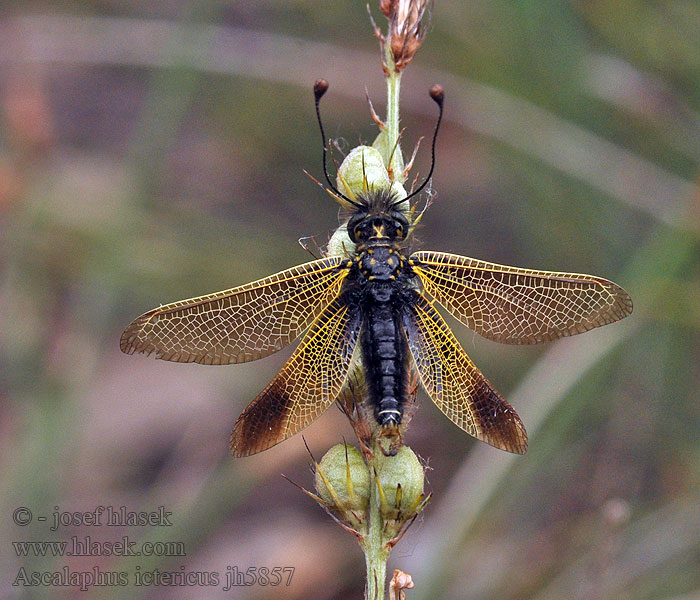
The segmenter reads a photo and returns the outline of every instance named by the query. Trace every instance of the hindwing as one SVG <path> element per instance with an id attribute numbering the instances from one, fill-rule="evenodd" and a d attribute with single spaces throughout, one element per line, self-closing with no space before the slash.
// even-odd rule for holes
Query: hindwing
<path id="1" fill-rule="evenodd" d="M 314 322 L 298 347 L 277 375 L 259 395 L 252 401 L 238 419 L 231 435 L 231 449 L 234 456 L 246 456 L 260 452 L 284 440 L 308 426 L 338 398 L 347 376 L 353 353 L 357 344 L 361 317 L 358 310 L 349 306 L 341 299 L 335 299 Z"/>
<path id="2" fill-rule="evenodd" d="M 470 359 L 452 333 L 448 325 L 434 307 L 419 292 L 414 293 L 414 302 L 405 306 L 403 318 L 408 344 L 422 383 L 428 395 L 440 410 L 459 427 L 472 436 L 502 450 L 522 454 L 527 450 L 527 435 L 521 420 L 515 411 L 497 392 Z"/>

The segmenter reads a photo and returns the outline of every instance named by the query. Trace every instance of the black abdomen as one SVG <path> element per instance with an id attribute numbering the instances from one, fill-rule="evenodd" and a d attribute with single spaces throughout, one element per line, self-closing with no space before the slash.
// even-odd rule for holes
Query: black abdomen
<path id="1" fill-rule="evenodd" d="M 399 309 L 396 302 L 396 289 L 391 282 L 369 283 L 370 288 L 365 296 L 365 324 L 362 337 L 362 348 L 370 397 L 374 405 L 375 418 L 380 426 L 400 423 L 403 411 L 402 407 L 406 391 L 406 371 L 407 349 L 405 340 L 400 328 Z"/>

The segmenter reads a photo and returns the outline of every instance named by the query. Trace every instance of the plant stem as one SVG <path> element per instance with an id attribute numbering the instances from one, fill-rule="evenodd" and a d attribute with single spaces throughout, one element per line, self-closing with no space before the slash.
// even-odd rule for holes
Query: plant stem
<path id="1" fill-rule="evenodd" d="M 386 543 L 383 533 L 384 520 L 380 511 L 381 507 L 381 499 L 375 478 L 377 453 L 381 451 L 375 443 L 374 453 L 375 458 L 368 459 L 367 465 L 372 483 L 370 489 L 368 531 L 362 543 L 365 556 L 367 577 L 366 582 L 366 599 L 371 600 L 384 600 L 386 583 L 386 566 L 390 553 L 390 549 Z M 387 78 L 387 112 L 385 124 L 385 130 L 387 138 L 387 147 L 391 157 L 388 167 L 394 178 L 401 177 L 404 168 L 403 159 L 399 144 L 399 106 L 401 73 L 396 70 L 390 44 L 384 44 L 385 62 L 388 71 Z"/>
<path id="2" fill-rule="evenodd" d="M 392 52 L 388 42 L 385 46 L 385 61 L 389 73 L 387 76 L 387 114 L 385 123 L 388 143 L 389 152 L 395 149 L 391 156 L 391 161 L 389 167 L 393 173 L 395 178 L 400 176 L 404 168 L 402 155 L 398 144 L 400 131 L 399 126 L 399 102 L 400 92 L 401 72 L 396 71 Z"/>
<path id="3" fill-rule="evenodd" d="M 381 500 L 375 478 L 375 460 L 371 459 L 368 464 L 372 483 L 370 487 L 369 514 L 369 526 L 367 534 L 362 543 L 366 561 L 366 596 L 367 600 L 384 600 L 386 580 L 386 565 L 390 552 L 383 538 L 383 525 L 384 521 L 380 512 Z"/>

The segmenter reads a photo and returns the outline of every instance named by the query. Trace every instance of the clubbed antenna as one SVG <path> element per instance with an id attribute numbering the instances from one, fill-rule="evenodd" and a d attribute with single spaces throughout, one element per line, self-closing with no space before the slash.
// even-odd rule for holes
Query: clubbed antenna
<path id="1" fill-rule="evenodd" d="M 322 138 L 323 156 L 323 169 L 326 180 L 332 191 L 338 196 L 353 206 L 360 208 L 361 205 L 342 194 L 332 182 L 327 170 L 327 143 L 325 134 L 320 113 L 320 100 L 328 89 L 329 85 L 325 79 L 317 79 L 313 87 L 315 99 L 315 106 L 317 118 Z"/>
<path id="2" fill-rule="evenodd" d="M 431 165 L 429 173 L 420 186 L 408 196 L 394 203 L 394 206 L 415 196 L 427 185 L 433 173 L 435 165 L 435 155 L 436 141 L 443 114 L 444 90 L 442 86 L 437 83 L 430 88 L 429 93 L 430 97 L 435 101 L 439 108 L 439 115 L 435 127 L 432 141 L 431 156 Z"/>

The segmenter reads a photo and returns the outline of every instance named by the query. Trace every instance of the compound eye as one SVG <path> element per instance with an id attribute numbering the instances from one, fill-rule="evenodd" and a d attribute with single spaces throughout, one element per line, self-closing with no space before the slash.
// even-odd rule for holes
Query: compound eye
<path id="1" fill-rule="evenodd" d="M 354 215 L 348 222 L 346 226 L 347 231 L 350 238 L 353 243 L 357 242 L 360 235 L 360 229 L 362 218 L 360 215 Z"/>
<path id="2" fill-rule="evenodd" d="M 394 223 L 397 236 L 401 239 L 405 239 L 404 238 L 406 234 L 406 229 L 403 223 L 399 221 L 395 221 Z"/>
<path id="3" fill-rule="evenodd" d="M 401 213 L 395 212 L 392 214 L 393 220 L 393 224 L 396 233 L 399 239 L 404 239 L 407 234 L 409 230 L 409 222 Z"/>

